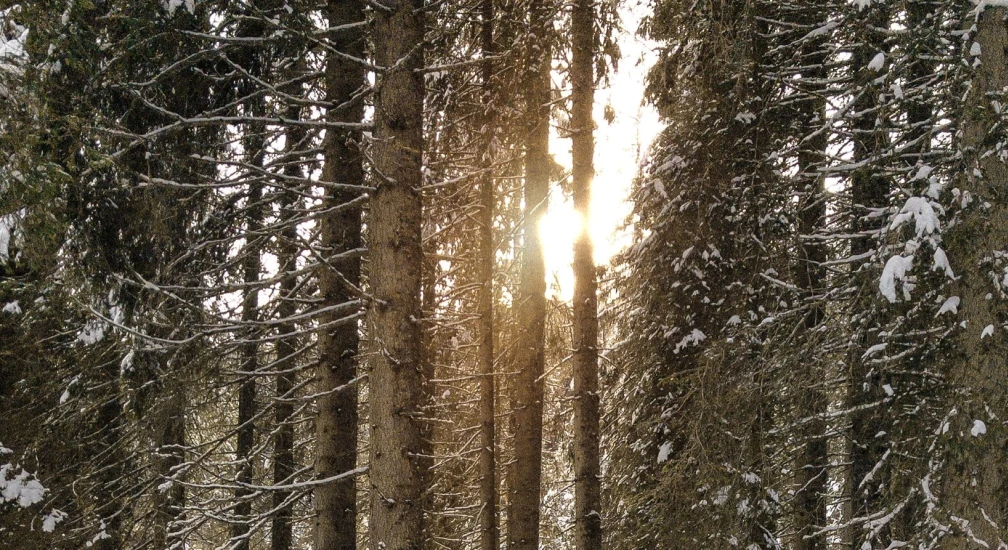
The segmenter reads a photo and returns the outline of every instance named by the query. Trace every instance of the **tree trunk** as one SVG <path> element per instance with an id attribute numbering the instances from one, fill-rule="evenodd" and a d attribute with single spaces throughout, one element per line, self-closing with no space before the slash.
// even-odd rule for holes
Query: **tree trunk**
<path id="1" fill-rule="evenodd" d="M 478 330 L 478 342 L 477 357 L 480 380 L 480 449 L 479 458 L 480 480 L 479 492 L 481 508 L 479 514 L 480 550 L 499 550 L 499 535 L 497 517 L 497 498 L 495 424 L 494 314 L 494 269 L 496 248 L 494 244 L 493 226 L 495 197 L 494 192 L 492 137 L 495 124 L 493 97 L 493 29 L 494 11 L 493 0 L 481 0 L 481 34 L 483 63 L 482 70 L 483 102 L 483 129 L 481 133 L 484 137 L 479 180 L 479 239 L 478 280 L 480 285 L 477 298 Z"/>
<path id="2" fill-rule="evenodd" d="M 280 223 L 284 224 L 280 230 L 278 260 L 279 272 L 285 275 L 280 284 L 278 314 L 280 321 L 276 346 L 276 386 L 274 412 L 273 485 L 288 485 L 293 481 L 294 467 L 293 445 L 294 441 L 294 430 L 290 420 L 293 413 L 293 401 L 294 371 L 297 365 L 294 355 L 297 349 L 296 325 L 291 319 L 297 312 L 296 290 L 298 281 L 293 274 L 297 267 L 296 262 L 298 253 L 296 217 L 297 193 L 303 173 L 300 166 L 302 141 L 307 137 L 302 126 L 292 125 L 286 129 L 283 174 L 280 193 Z M 293 541 L 291 505 L 287 501 L 293 493 L 289 490 L 273 491 L 273 507 L 276 511 L 271 524 L 271 550 L 291 550 Z M 289 120 L 300 120 L 302 114 L 300 106 L 293 104 L 288 106 L 286 115 Z M 304 70 L 303 61 L 298 66 L 297 74 Z M 302 91 L 299 85 L 295 91 Z"/>
<path id="3" fill-rule="evenodd" d="M 592 243 L 588 229 L 592 179 L 594 175 L 594 121 L 592 115 L 594 95 L 594 2 L 590 0 L 576 0 L 572 15 L 573 56 L 570 70 L 573 89 L 571 123 L 572 131 L 573 197 L 575 208 L 584 222 L 574 244 L 573 259 L 574 288 L 573 299 L 574 449 L 575 503 L 575 548 L 579 550 L 600 550 L 602 546 L 601 524 L 599 432 L 598 343 L 597 285 Z"/>
<path id="4" fill-rule="evenodd" d="M 890 183 L 875 167 L 877 163 L 872 159 L 886 147 L 887 134 L 875 125 L 878 118 L 879 93 L 873 81 L 878 73 L 868 68 L 870 62 L 884 47 L 884 29 L 888 27 L 888 7 L 878 4 L 865 8 L 861 43 L 854 50 L 851 63 L 860 92 L 852 109 L 855 115 L 852 125 L 855 162 L 866 164 L 853 173 L 851 183 L 852 211 L 852 233 L 861 235 L 851 241 L 851 257 L 863 257 L 859 262 L 852 263 L 852 271 L 862 267 L 874 249 L 876 236 L 871 233 L 880 229 L 882 217 L 866 218 L 869 211 L 887 206 Z M 868 346 L 868 333 L 879 320 L 870 313 L 870 305 L 876 298 L 874 275 L 854 272 L 850 285 L 863 290 L 855 298 L 853 309 L 859 319 L 853 327 L 854 339 L 848 357 L 849 366 L 847 408 L 852 410 L 850 434 L 850 468 L 847 477 L 847 496 L 850 501 L 846 522 L 865 517 L 877 508 L 881 497 L 880 475 L 869 476 L 885 452 L 885 442 L 876 436 L 883 428 L 882 407 L 880 403 L 884 395 L 880 373 L 870 371 L 862 358 Z M 852 549 L 859 549 L 864 541 L 857 540 L 861 525 L 851 525 L 846 536 Z"/>
<path id="5" fill-rule="evenodd" d="M 826 152 L 828 132 L 821 130 L 826 122 L 824 83 L 827 77 L 825 67 L 827 51 L 823 40 L 815 40 L 803 49 L 802 64 L 810 67 L 808 77 L 812 90 L 799 108 L 802 145 L 797 155 L 799 192 L 798 236 L 801 243 L 797 279 L 804 303 L 809 306 L 803 322 L 804 335 L 813 350 L 816 345 L 817 329 L 825 318 L 825 307 L 820 294 L 826 273 L 823 265 L 828 250 L 820 240 L 808 238 L 823 229 L 826 211 L 825 182 L 819 170 Z M 828 409 L 828 396 L 821 385 L 826 376 L 825 361 L 806 361 L 802 381 L 809 385 L 799 390 L 804 398 L 799 406 L 801 415 L 811 421 L 805 423 L 800 434 L 800 449 L 796 461 L 795 536 L 793 548 L 797 550 L 826 550 L 826 539 L 823 534 L 812 536 L 827 526 L 828 443 L 825 416 Z"/>
<path id="6" fill-rule="evenodd" d="M 178 470 L 185 462 L 185 422 L 186 402 L 185 391 L 181 388 L 167 389 L 164 398 L 167 402 L 163 405 L 158 404 L 160 417 L 153 420 L 159 428 L 157 433 L 158 447 L 157 452 L 157 469 L 160 475 L 171 482 L 166 491 L 158 493 L 156 497 L 156 523 L 154 548 L 168 548 L 174 543 L 172 533 L 176 523 L 182 519 L 185 502 L 185 485 L 179 482 L 179 478 L 183 473 Z"/>
<path id="7" fill-rule="evenodd" d="M 422 0 L 395 0 L 375 12 L 374 39 L 376 65 L 383 68 L 376 85 L 373 160 L 377 181 L 370 208 L 370 280 L 373 297 L 367 315 L 375 347 L 370 373 L 370 542 L 371 550 L 420 550 L 423 546 L 423 498 L 426 480 L 422 418 L 423 392 L 420 290 L 422 269 L 421 230 L 422 204 L 420 190 L 422 179 L 424 76 L 419 72 L 423 65 L 424 16 Z"/>
<path id="8" fill-rule="evenodd" d="M 524 76 L 526 113 L 523 243 L 521 254 L 521 278 L 516 300 L 518 328 L 515 356 L 516 368 L 513 423 L 515 457 L 510 477 L 508 521 L 508 547 L 512 550 L 538 550 L 539 540 L 543 396 L 545 309 L 545 264 L 538 230 L 540 221 L 547 210 L 551 159 L 549 153 L 549 76 L 551 56 L 548 37 L 552 26 L 550 6 L 542 0 L 533 0 L 529 8 L 530 36 Z"/>
<path id="9" fill-rule="evenodd" d="M 344 185 L 359 186 L 364 183 L 359 131 L 330 128 L 326 132 L 322 181 L 328 184 L 324 201 L 325 213 L 320 219 L 322 250 L 328 259 L 319 276 L 320 308 L 332 308 L 357 298 L 361 266 L 359 251 L 362 247 L 360 192 Z M 320 394 L 316 421 L 317 439 L 315 474 L 320 480 L 355 470 L 357 462 L 357 394 L 356 379 L 359 339 L 357 321 L 336 323 L 342 314 L 337 311 L 330 311 L 320 317 L 318 381 Z M 317 487 L 313 493 L 316 512 L 315 546 L 316 550 L 351 550 L 356 548 L 357 538 L 356 490 L 354 477 L 350 476 Z M 363 117 L 363 93 L 365 89 L 365 68 L 359 62 L 329 53 L 325 73 L 326 93 L 329 104 L 327 119 L 334 122 L 360 122 Z M 363 60 L 365 43 L 362 27 L 349 25 L 365 21 L 364 4 L 359 0 L 330 0 L 327 6 L 329 23 L 333 33 L 329 38 L 331 47 L 339 52 Z"/>
<path id="10" fill-rule="evenodd" d="M 1008 438 L 1004 419 L 1008 417 L 1008 370 L 1005 366 L 1008 345 L 1003 327 L 1006 316 L 1004 289 L 1005 260 L 998 258 L 999 251 L 1008 250 L 1008 202 L 1005 198 L 1008 167 L 997 152 L 1006 135 L 999 122 L 1003 117 L 1001 106 L 1008 83 L 1008 9 L 987 7 L 979 12 L 972 50 L 979 46 L 979 65 L 974 68 L 971 88 L 961 115 L 961 136 L 965 165 L 957 182 L 964 195 L 969 194 L 974 198 L 960 213 L 960 222 L 948 231 L 948 254 L 959 267 L 960 317 L 966 326 L 956 335 L 945 373 L 956 397 L 958 412 L 951 418 L 950 441 L 952 447 L 946 454 L 946 475 L 940 500 L 948 513 L 962 519 L 953 522 L 954 534 L 943 549 L 1002 548 L 1006 546 L 1008 519 L 1008 464 L 1005 460 Z M 986 327 L 994 328 L 992 334 L 983 337 Z"/>
<path id="11" fill-rule="evenodd" d="M 247 201 L 245 206 L 246 216 L 245 244 L 242 250 L 242 268 L 245 287 L 242 305 L 242 321 L 246 326 L 240 333 L 244 340 L 240 345 L 240 352 L 236 454 L 237 475 L 236 480 L 238 486 L 235 491 L 235 521 L 232 525 L 232 540 L 235 550 L 248 550 L 251 515 L 251 491 L 247 486 L 252 483 L 254 470 L 252 452 L 255 443 L 256 387 L 256 378 L 259 367 L 259 344 L 260 334 L 255 325 L 259 320 L 258 284 L 261 268 L 260 250 L 263 219 L 262 201 L 263 189 L 262 183 L 258 181 L 260 174 L 250 172 Z M 246 152 L 252 154 L 248 164 L 261 170 L 264 162 L 264 125 L 254 122 L 245 129 L 249 133 L 243 141 Z M 258 101 L 251 109 L 254 114 L 263 111 Z"/>

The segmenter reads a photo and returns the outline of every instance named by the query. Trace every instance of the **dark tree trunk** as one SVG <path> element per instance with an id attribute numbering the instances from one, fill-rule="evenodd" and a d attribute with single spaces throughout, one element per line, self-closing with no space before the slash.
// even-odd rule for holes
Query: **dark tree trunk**
<path id="1" fill-rule="evenodd" d="M 573 195 L 574 204 L 584 223 L 574 244 L 573 263 L 574 282 L 573 308 L 574 443 L 575 505 L 575 547 L 579 550 L 600 550 L 602 546 L 600 486 L 597 283 L 592 244 L 588 229 L 592 179 L 594 175 L 594 121 L 592 115 L 594 95 L 594 55 L 595 51 L 594 4 L 593 0 L 577 0 L 573 8 L 572 21 L 573 58 L 570 71 L 573 90 L 571 123 L 572 131 Z"/>
<path id="2" fill-rule="evenodd" d="M 359 130 L 328 128 L 324 147 L 325 162 L 322 179 L 327 186 L 324 203 L 326 210 L 320 221 L 322 250 L 328 260 L 319 277 L 319 289 L 323 308 L 334 308 L 357 298 L 361 267 L 359 252 L 362 246 L 360 192 L 349 186 L 361 186 L 364 181 L 361 151 L 361 134 Z M 355 470 L 357 461 L 357 390 L 356 383 L 359 340 L 357 320 L 337 322 L 346 312 L 329 309 L 320 319 L 318 381 L 321 394 L 316 421 L 317 441 L 315 474 L 321 480 Z M 314 494 L 316 514 L 315 546 L 317 550 L 351 550 L 357 547 L 357 514 L 355 482 L 353 475 L 316 487 Z M 330 104 L 326 119 L 333 122 L 359 123 L 363 117 L 365 81 L 365 67 L 359 62 L 330 52 L 327 59 L 325 76 L 327 99 Z M 327 11 L 330 28 L 334 29 L 328 40 L 335 51 L 363 60 L 365 48 L 363 27 L 352 25 L 365 21 L 364 4 L 361 0 L 329 0 Z"/>
<path id="3" fill-rule="evenodd" d="M 494 50 L 493 33 L 494 9 L 493 0 L 481 0 L 481 36 L 483 61 L 482 72 L 483 100 L 483 137 L 479 182 L 479 239 L 478 280 L 480 285 L 477 298 L 478 328 L 478 342 L 477 357 L 480 380 L 480 449 L 479 458 L 480 480 L 479 492 L 481 505 L 479 518 L 480 550 L 499 550 L 499 535 L 497 517 L 497 495 L 495 429 L 494 314 L 494 288 L 493 283 L 496 248 L 494 244 L 493 226 L 495 197 L 494 189 L 492 139 L 495 122 L 493 99 L 493 63 L 492 58 Z"/>

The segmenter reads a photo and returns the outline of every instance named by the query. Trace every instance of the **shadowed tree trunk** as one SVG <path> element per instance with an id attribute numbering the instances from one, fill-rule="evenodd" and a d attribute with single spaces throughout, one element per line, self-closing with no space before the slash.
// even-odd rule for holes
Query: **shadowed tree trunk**
<path id="1" fill-rule="evenodd" d="M 495 422 L 494 321 L 493 311 L 494 299 L 493 283 L 496 248 L 494 244 L 493 227 L 494 211 L 493 142 L 492 137 L 495 124 L 492 81 L 494 66 L 492 59 L 494 50 L 493 33 L 494 8 L 492 0 L 482 0 L 481 5 L 482 78 L 483 94 L 483 138 L 479 182 L 479 241 L 478 278 L 480 286 L 478 292 L 478 371 L 480 375 L 480 447 L 479 458 L 480 480 L 480 511 L 479 522 L 481 550 L 499 550 L 499 535 L 497 517 L 497 500 Z"/>
<path id="2" fill-rule="evenodd" d="M 822 39 L 810 41 L 802 50 L 801 65 L 807 68 L 807 98 L 799 104 L 800 138 L 797 181 L 799 188 L 798 237 L 801 243 L 796 278 L 804 303 L 809 305 L 803 324 L 805 337 L 811 340 L 817 337 L 816 330 L 825 319 L 825 310 L 820 294 L 826 273 L 823 267 L 827 250 L 822 242 L 811 237 L 823 227 L 826 210 L 824 179 L 818 169 L 826 152 L 828 133 L 823 129 L 826 119 L 824 86 L 826 81 L 826 47 Z M 826 375 L 824 362 L 812 360 L 805 362 L 803 397 L 799 413 L 808 420 L 802 428 L 800 446 L 795 469 L 795 550 L 826 550 L 825 535 L 814 535 L 827 525 L 826 499 L 828 475 L 828 450 L 827 427 L 824 417 L 828 408 L 828 397 L 820 385 Z"/>
<path id="3" fill-rule="evenodd" d="M 329 478 L 354 470 L 357 460 L 357 388 L 355 384 L 359 341 L 357 320 L 338 322 L 347 312 L 334 308 L 356 298 L 360 277 L 361 222 L 360 191 L 352 187 L 363 185 L 363 170 L 360 150 L 361 132 L 354 129 L 328 128 L 324 146 L 325 163 L 321 179 L 327 186 L 324 202 L 326 212 L 321 218 L 321 248 L 327 260 L 319 278 L 320 306 L 329 310 L 320 317 L 318 381 L 320 393 L 316 422 L 317 440 L 315 473 L 318 479 Z M 333 122 L 359 123 L 363 119 L 365 68 L 360 62 L 345 56 L 363 60 L 365 44 L 362 25 L 354 25 L 365 21 L 363 2 L 358 0 L 330 0 L 326 8 L 331 30 L 328 43 L 337 53 L 329 52 L 326 63 L 325 78 L 327 100 L 330 104 L 326 118 Z M 315 546 L 317 550 L 351 550 L 356 548 L 356 494 L 354 477 L 347 477 L 318 486 L 313 493 L 316 515 Z"/>
<path id="4" fill-rule="evenodd" d="M 292 273 L 296 271 L 298 250 L 296 218 L 297 190 L 304 175 L 300 166 L 303 143 L 307 135 L 302 126 L 292 125 L 286 129 L 284 158 L 279 203 L 280 221 L 283 225 L 280 231 L 278 258 L 279 272 L 286 275 L 280 283 L 278 314 L 280 321 L 276 346 L 276 387 L 274 409 L 275 430 L 274 434 L 273 485 L 287 485 L 291 483 L 294 472 L 294 430 L 290 420 L 293 413 L 293 400 L 294 372 L 297 366 L 295 355 L 297 349 L 296 326 L 292 318 L 297 312 L 296 290 L 298 281 Z M 273 506 L 276 511 L 271 524 L 271 550 L 290 550 L 293 542 L 291 505 L 286 502 L 293 493 L 288 490 L 273 492 Z M 287 107 L 286 117 L 291 120 L 300 120 L 302 114 L 300 106 L 292 104 Z M 298 62 L 293 77 L 298 76 L 304 69 L 304 62 Z M 300 92 L 302 87 L 298 86 L 293 91 Z"/>
<path id="5" fill-rule="evenodd" d="M 874 231 L 879 230 L 882 217 L 868 217 L 869 212 L 887 205 L 890 183 L 886 177 L 877 171 L 873 158 L 885 148 L 887 136 L 876 125 L 878 117 L 879 93 L 872 81 L 878 74 L 867 66 L 883 49 L 884 32 L 889 20 L 888 8 L 883 5 L 871 5 L 861 16 L 864 21 L 859 44 L 854 50 L 850 63 L 860 92 L 854 101 L 852 126 L 855 163 L 864 163 L 864 167 L 854 172 L 851 179 L 852 233 L 859 236 L 851 241 L 850 255 L 861 260 L 852 264 L 852 269 L 863 266 L 874 250 Z M 870 371 L 862 357 L 868 345 L 868 332 L 876 321 L 875 316 L 860 314 L 853 330 L 856 338 L 849 353 L 848 408 L 855 411 L 851 416 L 850 465 L 847 486 L 850 509 L 846 520 L 865 517 L 876 508 L 880 500 L 880 475 L 869 476 L 886 451 L 883 438 L 874 437 L 882 430 L 882 380 L 879 371 Z M 875 285 L 870 274 L 854 273 L 851 283 L 853 287 L 868 289 L 869 295 L 856 297 L 855 310 L 873 300 Z M 852 549 L 859 549 L 864 541 L 859 540 L 860 525 L 851 525 L 847 537 Z"/>
<path id="6" fill-rule="evenodd" d="M 964 195 L 971 194 L 974 200 L 963 206 L 959 223 L 948 230 L 947 244 L 949 256 L 958 267 L 958 290 L 964 327 L 956 334 L 945 372 L 953 389 L 965 397 L 956 397 L 958 412 L 952 416 L 945 479 L 939 500 L 953 517 L 954 535 L 941 547 L 955 550 L 979 548 L 1005 548 L 1008 540 L 1008 466 L 1005 460 L 1008 438 L 1004 419 L 1008 417 L 1008 368 L 1004 367 L 1008 346 L 1003 328 L 1006 315 L 1003 280 L 1007 268 L 997 254 L 1008 248 L 1008 201 L 1005 197 L 1008 166 L 997 152 L 1004 140 L 1002 104 L 1008 84 L 1008 8 L 986 6 L 978 15 L 971 53 L 979 49 L 970 91 L 961 114 L 961 135 L 965 164 L 957 183 Z"/>
<path id="7" fill-rule="evenodd" d="M 574 449 L 575 500 L 575 547 L 579 550 L 600 550 L 602 546 L 601 525 L 599 435 L 598 342 L 597 284 L 592 244 L 588 229 L 592 179 L 594 175 L 594 121 L 592 115 L 594 95 L 594 2 L 590 0 L 577 0 L 573 8 L 572 25 L 573 57 L 571 67 L 571 77 L 573 89 L 571 124 L 572 129 L 573 197 L 575 208 L 584 222 L 574 244 L 573 259 L 574 286 L 573 301 Z"/>

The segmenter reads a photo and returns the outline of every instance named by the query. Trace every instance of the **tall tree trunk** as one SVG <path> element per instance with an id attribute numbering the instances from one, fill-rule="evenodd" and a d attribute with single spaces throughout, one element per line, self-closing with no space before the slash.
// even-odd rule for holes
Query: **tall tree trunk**
<path id="1" fill-rule="evenodd" d="M 253 463 L 252 450 L 255 444 L 256 378 L 259 367 L 259 332 L 255 325 L 259 320 L 258 284 L 261 269 L 260 250 L 260 233 L 262 229 L 262 183 L 254 182 L 249 184 L 246 212 L 247 217 L 245 243 L 243 250 L 242 268 L 245 287 L 242 305 L 242 322 L 248 326 L 242 332 L 243 341 L 240 346 L 240 353 L 237 426 L 236 433 L 236 463 L 238 471 L 236 479 L 238 486 L 235 490 L 235 521 L 232 525 L 232 540 L 235 550 L 248 550 L 251 515 L 251 491 L 248 487 L 253 481 Z M 249 163 L 261 168 L 263 159 L 261 137 L 254 136 L 246 142 L 246 146 L 255 147 L 255 156 Z M 259 125 L 252 125 L 252 133 L 264 131 Z M 251 178 L 260 178 L 259 174 L 252 174 Z"/>
<path id="2" fill-rule="evenodd" d="M 953 522 L 954 534 L 943 549 L 1005 548 L 1008 535 L 1008 465 L 1005 459 L 1008 443 L 1005 420 L 1008 416 L 1008 368 L 1004 367 L 1008 348 L 1004 327 L 1006 312 L 1003 284 L 1006 263 L 997 255 L 1008 248 L 1008 200 L 1004 197 L 1008 178 L 1008 166 L 997 152 L 1005 138 L 1001 103 L 1008 85 L 1008 9 L 1001 7 L 980 8 L 972 50 L 980 49 L 969 93 L 962 111 L 960 126 L 965 165 L 956 184 L 974 200 L 964 205 L 957 224 L 948 231 L 947 243 L 949 255 L 959 267 L 958 289 L 964 328 L 956 335 L 945 373 L 956 397 L 957 413 L 952 417 L 944 485 L 940 500 L 949 514 L 962 519 Z"/>
<path id="3" fill-rule="evenodd" d="M 483 93 L 483 138 L 479 182 L 480 188 L 478 281 L 480 285 L 477 298 L 478 319 L 478 341 L 477 358 L 480 377 L 480 451 L 479 455 L 480 485 L 479 490 L 481 507 L 479 516 L 480 550 L 499 550 L 499 535 L 497 517 L 497 495 L 495 425 L 494 313 L 494 277 L 495 251 L 493 228 L 495 195 L 494 190 L 492 138 L 496 119 L 493 113 L 493 52 L 494 0 L 481 0 L 482 79 Z"/>
<path id="4" fill-rule="evenodd" d="M 280 195 L 280 219 L 283 226 L 280 231 L 278 261 L 280 273 L 285 275 L 280 284 L 278 314 L 280 321 L 276 346 L 276 387 L 274 409 L 275 428 L 273 458 L 273 485 L 290 485 L 294 471 L 294 457 L 293 453 L 294 429 L 290 421 L 293 414 L 293 401 L 294 371 L 297 365 L 294 355 L 297 349 L 296 325 L 292 318 L 297 312 L 296 288 L 298 279 L 292 274 L 296 271 L 298 253 L 296 220 L 297 190 L 304 175 L 300 166 L 303 142 L 307 134 L 301 126 L 291 125 L 286 129 L 284 159 Z M 290 550 L 293 543 L 291 506 L 287 501 L 293 493 L 288 490 L 273 492 L 273 507 L 276 511 L 271 524 L 271 550 Z M 300 120 L 302 113 L 299 105 L 291 104 L 287 109 L 286 117 L 290 120 Z M 298 62 L 294 78 L 304 71 L 304 62 Z M 298 85 L 294 91 L 300 92 L 302 88 Z"/>
<path id="5" fill-rule="evenodd" d="M 422 181 L 424 79 L 423 75 L 424 5 L 423 0 L 396 0 L 375 11 L 374 41 L 376 65 L 383 68 L 376 85 L 373 160 L 377 181 L 370 208 L 369 229 L 371 287 L 373 296 L 367 313 L 375 347 L 370 373 L 370 547 L 374 550 L 421 550 L 424 539 L 422 502 L 427 474 L 425 470 L 422 411 L 424 393 L 423 389 L 420 292 L 422 263 L 421 234 L 422 202 L 420 192 Z"/>
<path id="6" fill-rule="evenodd" d="M 323 181 L 328 185 L 324 201 L 325 213 L 320 220 L 322 249 L 328 260 L 319 277 L 319 289 L 322 299 L 321 308 L 332 308 L 357 298 L 361 267 L 359 251 L 362 247 L 360 193 L 349 186 L 361 186 L 364 181 L 361 151 L 361 132 L 357 130 L 330 128 L 325 132 Z M 338 311 L 331 311 L 320 318 L 318 380 L 321 394 L 316 421 L 317 441 L 315 473 L 318 479 L 330 478 L 353 470 L 357 462 L 357 388 L 355 383 L 357 368 L 359 340 L 357 321 L 337 323 L 341 315 Z M 331 32 L 328 43 L 337 53 L 328 53 L 325 72 L 326 93 L 329 106 L 326 119 L 333 122 L 359 123 L 363 119 L 365 80 L 365 67 L 355 59 L 364 59 L 365 43 L 362 25 L 354 25 L 365 21 L 364 4 L 361 0 L 330 0 L 326 6 Z M 315 546 L 317 550 L 351 550 L 357 547 L 357 510 L 354 477 L 346 477 L 317 487 L 313 493 L 316 512 Z"/>
<path id="7" fill-rule="evenodd" d="M 539 544 L 543 395 L 545 312 L 545 266 L 538 225 L 547 209 L 551 160 L 549 153 L 549 77 L 551 53 L 548 33 L 552 29 L 551 6 L 543 0 L 532 0 L 529 7 L 530 32 L 524 76 L 526 114 L 523 243 L 521 254 L 521 278 L 517 296 L 518 333 L 515 356 L 517 374 L 515 378 L 513 428 L 515 457 L 510 477 L 508 520 L 508 547 L 512 550 L 538 550 Z"/>
<path id="8" fill-rule="evenodd" d="M 575 501 L 575 547 L 579 550 L 600 550 L 602 546 L 601 523 L 599 437 L 598 340 L 597 283 L 592 244 L 588 229 L 591 189 L 594 172 L 594 121 L 592 115 L 594 95 L 594 55 L 595 51 L 594 4 L 593 0 L 576 0 L 572 15 L 572 33 L 573 55 L 570 71 L 573 89 L 571 123 L 572 131 L 573 197 L 575 208 L 584 222 L 574 244 L 573 259 L 574 288 L 573 299 L 574 449 Z"/>
<path id="9" fill-rule="evenodd" d="M 803 299 L 808 308 L 803 324 L 805 339 L 813 349 L 818 338 L 817 329 L 825 319 L 825 308 L 820 294 L 826 273 L 823 266 L 827 252 L 825 245 L 812 237 L 824 227 L 826 210 L 824 180 L 819 169 L 826 153 L 828 133 L 824 129 L 826 119 L 824 86 L 827 78 L 825 67 L 827 53 L 824 40 L 813 40 L 802 51 L 801 65 L 808 68 L 808 97 L 799 105 L 800 133 L 801 146 L 797 156 L 799 192 L 798 234 L 801 245 L 796 279 Z M 826 377 L 825 361 L 810 360 L 805 363 L 803 382 L 809 386 L 800 389 L 803 398 L 799 411 L 806 420 L 800 434 L 800 449 L 795 466 L 796 508 L 794 550 L 826 550 L 826 538 L 820 533 L 827 523 L 828 442 L 825 415 L 828 409 L 828 396 L 821 384 Z"/>
<path id="10" fill-rule="evenodd" d="M 848 354 L 848 409 L 852 411 L 850 434 L 850 468 L 847 477 L 847 496 L 850 501 L 847 522 L 866 517 L 880 502 L 880 475 L 871 474 L 885 453 L 885 441 L 875 436 L 882 430 L 881 405 L 883 393 L 881 373 L 870 371 L 862 357 L 868 346 L 868 334 L 877 318 L 866 313 L 876 297 L 873 275 L 860 272 L 873 251 L 876 237 L 873 232 L 879 230 L 881 217 L 867 218 L 868 212 L 887 206 L 890 187 L 888 179 L 878 171 L 875 158 L 886 146 L 887 134 L 875 125 L 879 117 L 879 91 L 873 81 L 878 74 L 868 65 L 884 48 L 884 33 L 889 21 L 888 6 L 873 4 L 864 10 L 860 44 L 854 50 L 851 61 L 858 95 L 854 101 L 852 126 L 855 162 L 865 164 L 852 175 L 851 184 L 852 210 L 851 232 L 858 236 L 851 241 L 850 256 L 861 259 L 852 264 L 853 276 L 851 283 L 853 287 L 863 289 L 853 305 L 856 321 L 852 328 L 854 341 Z M 863 541 L 858 540 L 861 525 L 851 525 L 847 537 L 852 549 L 861 548 Z"/>

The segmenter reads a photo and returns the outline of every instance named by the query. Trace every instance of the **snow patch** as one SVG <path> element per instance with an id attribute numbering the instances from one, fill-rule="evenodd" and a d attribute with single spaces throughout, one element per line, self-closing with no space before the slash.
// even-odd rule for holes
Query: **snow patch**
<path id="1" fill-rule="evenodd" d="M 879 288 L 884 297 L 891 303 L 897 302 L 896 287 L 896 282 L 901 281 L 904 298 L 908 300 L 913 286 L 906 274 L 913 268 L 913 258 L 896 255 L 889 259 L 884 268 L 879 283 Z"/>
<path id="2" fill-rule="evenodd" d="M 930 234 L 940 231 L 940 222 L 934 208 L 929 200 L 923 197 L 910 197 L 893 220 L 890 226 L 890 230 L 894 230 L 904 223 L 912 219 L 915 221 L 915 231 L 918 238 L 926 234 Z"/>
<path id="3" fill-rule="evenodd" d="M 952 296 L 947 298 L 937 312 L 936 316 L 939 316 L 950 311 L 953 315 L 958 313 L 958 307 L 960 303 L 960 298 L 957 296 Z"/>
<path id="4" fill-rule="evenodd" d="M 168 11 L 169 15 L 174 15 L 175 11 L 180 7 L 184 7 L 190 14 L 194 14 L 195 8 L 195 0 L 168 0 L 163 3 L 164 8 Z"/>
<path id="5" fill-rule="evenodd" d="M 3 313 L 7 314 L 16 315 L 22 313 L 22 311 L 19 305 L 19 301 L 15 300 L 6 304 L 2 309 Z"/>
<path id="6" fill-rule="evenodd" d="M 658 452 L 657 461 L 660 464 L 666 462 L 671 454 L 672 446 L 671 442 L 666 442 L 661 445 Z"/>
<path id="7" fill-rule="evenodd" d="M 133 372 L 133 364 L 135 356 L 135 350 L 130 350 L 123 358 L 120 363 L 120 376 Z"/>
<path id="8" fill-rule="evenodd" d="M 884 66 L 885 62 L 885 57 L 884 53 L 880 52 L 874 56 L 867 66 L 867 69 L 875 71 L 881 71 Z"/>
<path id="9" fill-rule="evenodd" d="M 15 503 L 18 507 L 26 508 L 42 501 L 46 490 L 37 479 L 29 479 L 30 474 L 22 469 L 20 473 L 12 477 L 7 477 L 14 467 L 10 464 L 0 465 L 0 502 Z"/>
<path id="10" fill-rule="evenodd" d="M 991 324 L 986 326 L 981 333 L 981 341 L 985 338 L 993 336 L 994 332 L 994 325 Z"/>
<path id="11" fill-rule="evenodd" d="M 674 353 L 678 354 L 682 349 L 690 345 L 694 346 L 706 339 L 706 335 L 698 329 L 693 329 L 691 333 L 687 335 L 675 346 Z"/>
<path id="12" fill-rule="evenodd" d="M 862 360 L 866 359 L 872 356 L 885 350 L 887 346 L 887 343 L 881 343 L 869 347 L 863 355 Z"/>
<path id="13" fill-rule="evenodd" d="M 953 271 L 949 263 L 946 253 L 940 247 L 936 247 L 933 258 L 932 271 L 938 270 L 939 271 L 944 271 L 947 277 L 954 280 L 955 276 Z"/>
<path id="14" fill-rule="evenodd" d="M 42 528 L 44 532 L 49 533 L 53 532 L 57 524 L 61 522 L 67 518 L 67 514 L 57 509 L 52 509 L 43 519 Z"/>
<path id="15" fill-rule="evenodd" d="M 970 432 L 973 437 L 978 437 L 987 433 L 987 429 L 986 424 L 982 420 L 976 419 L 973 421 L 973 425 Z"/>

